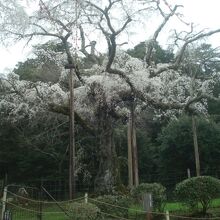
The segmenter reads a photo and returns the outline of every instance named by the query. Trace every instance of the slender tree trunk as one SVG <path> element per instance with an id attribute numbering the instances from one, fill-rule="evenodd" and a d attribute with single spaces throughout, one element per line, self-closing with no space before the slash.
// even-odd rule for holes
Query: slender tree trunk
<path id="1" fill-rule="evenodd" d="M 70 96 L 69 105 L 70 105 L 69 128 L 70 129 L 69 134 L 70 137 L 69 142 L 69 199 L 73 199 L 75 194 L 75 154 L 75 138 L 74 119 L 74 76 L 74 72 L 72 68 L 70 68 L 69 77 Z"/>
<path id="2" fill-rule="evenodd" d="M 128 184 L 130 189 L 133 188 L 134 184 L 133 179 L 133 163 L 132 154 L 133 156 L 132 147 L 132 130 L 131 115 L 129 115 L 128 128 L 127 139 L 128 137 Z"/>
<path id="3" fill-rule="evenodd" d="M 133 169 L 134 185 L 136 188 L 139 184 L 139 180 L 138 165 L 138 154 L 137 149 L 136 134 L 136 129 L 134 121 L 133 120 L 132 133 L 133 139 L 132 137 L 133 145 Z"/>
<path id="4" fill-rule="evenodd" d="M 194 116 L 192 114 L 192 128 L 193 136 L 194 148 L 195 158 L 196 172 L 196 176 L 200 176 L 200 163 L 199 154 L 198 143 L 197 134 L 196 121 Z"/>
<path id="5" fill-rule="evenodd" d="M 139 181 L 138 166 L 138 155 L 137 150 L 136 135 L 135 120 L 134 113 L 134 109 L 132 106 L 130 116 L 129 115 L 128 129 L 128 164 L 129 182 L 129 186 L 131 189 L 134 185 L 135 187 L 139 185 Z"/>

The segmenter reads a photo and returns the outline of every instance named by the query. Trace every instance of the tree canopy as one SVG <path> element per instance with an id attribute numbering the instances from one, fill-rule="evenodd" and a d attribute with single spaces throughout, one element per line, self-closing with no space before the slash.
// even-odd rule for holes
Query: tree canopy
<path id="1" fill-rule="evenodd" d="M 143 114 L 148 114 L 152 121 L 178 117 L 183 112 L 206 115 L 208 111 L 208 100 L 218 100 L 218 95 L 214 92 L 219 79 L 219 52 L 206 44 L 195 46 L 200 39 L 219 33 L 220 29 L 214 30 L 195 31 L 192 24 L 189 32 L 174 32 L 174 45 L 178 45 L 178 49 L 168 50 L 161 47 L 157 41 L 170 19 L 178 18 L 182 22 L 179 15 L 180 5 L 167 6 L 166 1 L 149 1 L 111 0 L 107 2 L 93 1 L 54 1 L 40 0 L 30 11 L 25 3 L 14 0 L 9 2 L 0 1 L 0 5 L 2 16 L 0 22 L 0 36 L 3 42 L 7 43 L 16 40 L 26 39 L 27 43 L 36 37 L 41 43 L 35 47 L 35 57 L 19 64 L 7 77 L 0 80 L 0 114 L 16 127 L 26 120 L 30 123 L 33 136 L 40 130 L 49 128 L 42 125 L 45 118 L 51 116 L 51 120 L 60 121 L 61 125 L 70 113 L 69 99 L 72 89 L 74 93 L 74 111 L 78 128 L 74 133 L 79 133 L 79 137 L 86 138 L 81 132 L 83 128 L 88 132 L 87 136 L 96 140 L 88 143 L 83 142 L 93 154 L 95 161 L 92 167 L 99 169 L 95 174 L 94 182 L 99 188 L 109 192 L 113 190 L 118 178 L 119 165 L 117 156 L 118 146 L 115 142 L 115 131 L 118 126 L 124 126 L 127 122 L 132 136 L 133 158 L 137 158 L 135 127 L 145 119 Z M 136 19 L 145 23 L 145 16 L 150 12 L 160 15 L 161 23 L 152 34 L 151 38 L 139 44 L 133 49 L 126 51 L 120 45 L 123 34 L 130 31 Z M 65 154 L 66 145 L 62 144 L 64 136 L 59 136 L 60 129 L 58 133 L 52 133 L 57 141 L 52 143 L 48 140 L 36 141 L 38 151 L 45 144 L 47 152 L 52 155 L 56 154 L 57 161 L 63 161 L 61 155 Z M 75 76 L 74 88 L 68 88 L 68 73 L 63 68 L 69 65 L 74 70 Z M 175 145 L 178 151 L 180 147 L 186 157 L 189 139 L 185 139 L 186 142 Z M 103 43 L 105 39 L 106 53 L 97 52 L 97 44 Z M 88 152 L 82 151 L 83 146 L 78 145 L 78 158 L 80 158 L 80 152 L 88 159 Z M 165 145 L 162 139 L 161 154 L 166 154 L 166 148 L 171 147 Z M 169 141 L 177 142 L 179 137 L 173 135 Z M 77 168 L 86 170 L 87 166 L 81 166 L 78 160 Z M 180 164 L 179 169 L 185 169 L 188 163 Z M 173 131 L 179 127 L 173 128 L 169 127 Z M 35 1 L 28 1 L 31 5 Z M 46 44 L 44 38 L 49 40 Z M 165 137 L 169 139 L 168 132 Z M 25 124 L 25 129 L 30 129 Z M 32 135 L 27 132 L 27 137 Z M 137 164 L 137 159 L 132 162 Z M 97 37 L 101 35 L 101 41 Z M 213 134 L 218 131 L 213 130 Z M 175 136 L 177 140 L 172 140 Z M 9 145 L 5 141 L 5 146 Z"/>

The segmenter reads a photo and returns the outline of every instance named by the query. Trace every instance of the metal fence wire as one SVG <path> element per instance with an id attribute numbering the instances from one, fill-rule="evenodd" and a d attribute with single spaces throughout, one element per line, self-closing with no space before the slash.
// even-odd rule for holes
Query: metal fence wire
<path id="1" fill-rule="evenodd" d="M 187 216 L 178 215 L 177 213 L 172 213 L 166 212 L 162 213 L 150 211 L 147 212 L 137 208 L 124 207 L 108 202 L 99 201 L 96 197 L 90 196 L 89 197 L 87 193 L 81 197 L 71 200 L 57 201 L 54 199 L 51 200 L 52 196 L 47 198 L 46 194 L 48 193 L 44 187 L 39 188 L 35 187 L 24 186 L 14 185 L 8 185 L 4 191 L 2 206 L 5 211 L 2 215 L 1 220 L 73 220 L 72 212 L 70 208 L 74 202 L 87 203 L 87 202 L 95 204 L 100 209 L 100 213 L 104 219 L 109 220 L 117 219 L 150 220 L 179 220 L 183 219 L 200 220 L 215 220 L 220 219 L 220 217 L 207 217 L 199 218 Z"/>
<path id="2" fill-rule="evenodd" d="M 12 217 L 14 220 L 18 219 L 22 219 L 37 220 L 41 219 L 39 215 L 41 208 L 41 204 L 38 202 L 33 202 L 29 199 L 37 200 L 36 201 L 40 199 L 40 191 L 38 188 L 18 185 L 8 185 L 7 188 L 6 200 L 5 209 L 5 219 L 2 220 L 12 220 Z"/>
<path id="3" fill-rule="evenodd" d="M 46 200 L 45 192 L 41 189 L 35 187 L 31 187 L 14 185 L 10 185 L 5 188 L 5 198 L 2 203 L 2 207 L 4 206 L 5 211 L 2 215 L 2 220 L 49 220 L 47 219 L 67 220 L 71 219 L 68 212 L 68 208 L 73 202 L 83 200 L 84 197 L 72 200 L 60 201 L 59 202 L 55 200 L 51 201 L 50 199 Z M 46 189 L 42 188 L 48 193 Z"/>

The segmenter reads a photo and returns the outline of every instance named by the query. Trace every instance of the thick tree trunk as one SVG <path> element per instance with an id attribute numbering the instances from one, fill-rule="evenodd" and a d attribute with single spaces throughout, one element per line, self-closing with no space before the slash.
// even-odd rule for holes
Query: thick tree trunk
<path id="1" fill-rule="evenodd" d="M 197 135 L 196 122 L 195 118 L 192 114 L 192 130 L 193 134 L 194 150 L 195 158 L 196 172 L 196 176 L 200 176 L 200 162 L 199 155 L 198 142 Z"/>
<path id="2" fill-rule="evenodd" d="M 99 163 L 99 167 L 97 175 L 95 179 L 95 191 L 100 193 L 104 192 L 105 193 L 110 193 L 114 190 L 114 186 L 116 185 L 117 174 L 116 169 L 116 154 L 114 141 L 113 130 L 110 119 L 108 119 L 103 121 L 104 123 L 103 129 L 99 135 L 100 135 Z"/>

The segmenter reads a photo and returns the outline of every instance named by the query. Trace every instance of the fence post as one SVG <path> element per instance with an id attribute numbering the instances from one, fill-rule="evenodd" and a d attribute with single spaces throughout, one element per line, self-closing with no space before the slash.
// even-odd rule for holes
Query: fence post
<path id="1" fill-rule="evenodd" d="M 8 210 L 7 209 L 4 213 L 4 215 L 3 220 L 12 220 L 12 213 Z"/>
<path id="2" fill-rule="evenodd" d="M 153 206 L 152 195 L 151 193 L 146 193 L 145 195 L 144 193 L 142 200 L 143 198 L 143 207 L 145 212 L 146 210 L 146 216 L 147 220 L 151 220 L 152 219 L 152 215 L 151 211 Z"/>
<path id="3" fill-rule="evenodd" d="M 191 173 L 189 167 L 187 170 L 187 177 L 190 178 L 191 178 Z"/>
<path id="4" fill-rule="evenodd" d="M 169 211 L 166 211 L 166 220 L 170 220 Z"/>
<path id="5" fill-rule="evenodd" d="M 87 205 L 88 201 L 88 193 L 85 193 L 84 199 L 85 197 L 85 202 Z"/>
<path id="6" fill-rule="evenodd" d="M 38 209 L 39 213 L 37 213 L 37 216 L 38 220 L 42 220 L 42 215 L 43 203 L 42 202 L 43 198 L 42 194 L 43 196 L 42 188 L 43 184 L 41 179 L 41 185 L 39 195 L 39 211 Z"/>
<path id="7" fill-rule="evenodd" d="M 7 195 L 7 186 L 4 187 L 3 195 L 2 204 L 2 208 L 1 219 L 3 220 L 5 211 L 6 209 Z"/>

